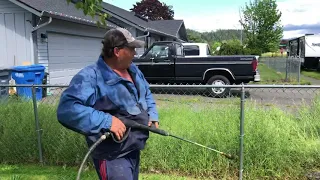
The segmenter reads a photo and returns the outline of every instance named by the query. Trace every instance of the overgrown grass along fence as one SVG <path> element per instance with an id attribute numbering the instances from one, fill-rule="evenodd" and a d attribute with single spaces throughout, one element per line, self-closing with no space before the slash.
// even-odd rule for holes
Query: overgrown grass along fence
<path id="1" fill-rule="evenodd" d="M 265 73 L 269 71 L 271 71 L 266 69 L 270 69 L 276 73 L 275 76 L 281 77 L 274 82 L 280 83 L 278 82 L 285 84 L 308 84 L 308 82 L 302 78 L 301 77 L 301 58 L 283 57 L 261 57 L 258 62 L 262 63 L 258 66 L 259 71 L 261 69 L 260 73 Z M 263 81 L 260 83 L 264 83 L 264 79 Z M 264 77 L 266 76 L 261 76 Z"/>
<path id="2" fill-rule="evenodd" d="M 266 108 L 248 99 L 245 104 L 244 113 L 245 122 L 243 179 L 263 179 L 267 178 L 274 179 L 303 179 L 307 173 L 320 168 L 320 137 L 320 123 L 319 119 L 320 109 L 320 99 L 316 98 L 307 106 L 301 106 L 295 114 L 288 113 L 275 106 Z M 168 98 L 172 101 L 157 101 L 161 120 L 160 127 L 174 134 L 235 155 L 239 155 L 239 134 L 240 98 L 233 98 L 216 101 L 205 102 L 193 101 L 181 96 L 181 98 Z M 165 137 L 152 133 L 146 148 L 142 153 L 141 166 L 141 172 L 150 172 L 175 173 L 202 178 L 208 177 L 236 179 L 239 171 L 239 159 L 232 161 L 224 158 L 217 154 L 182 141 L 168 137 Z M 13 164 L 33 164 L 39 162 L 37 142 L 37 133 L 35 129 L 34 111 L 32 101 L 28 102 L 11 97 L 7 102 L 0 105 L 0 156 L 0 163 Z M 87 150 L 84 137 L 62 127 L 56 119 L 56 109 L 59 96 L 53 101 L 44 101 L 38 104 L 38 115 L 42 132 L 43 160 L 45 165 L 56 165 L 79 166 Z"/>

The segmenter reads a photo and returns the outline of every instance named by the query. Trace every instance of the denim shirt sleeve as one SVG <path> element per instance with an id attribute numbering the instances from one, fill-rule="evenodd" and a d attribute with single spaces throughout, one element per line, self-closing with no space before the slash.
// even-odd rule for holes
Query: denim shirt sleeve
<path id="1" fill-rule="evenodd" d="M 148 108 L 148 112 L 150 119 L 150 121 L 155 121 L 159 122 L 159 117 L 158 112 L 157 110 L 155 101 L 152 94 L 150 90 L 150 88 L 149 84 L 145 78 L 142 72 L 137 68 L 137 69 L 141 76 L 145 84 L 146 92 L 146 97 L 145 97 L 147 104 Z"/>
<path id="2" fill-rule="evenodd" d="M 100 133 L 102 128 L 108 130 L 111 128 L 112 119 L 111 115 L 101 111 L 96 110 L 92 107 L 96 99 L 96 93 L 94 85 L 96 81 L 95 74 L 94 70 L 87 69 L 81 71 L 76 75 L 74 77 L 70 83 L 69 87 L 63 92 L 58 106 L 57 113 L 57 117 L 59 122 L 66 127 L 70 129 L 85 135 L 95 134 Z"/>

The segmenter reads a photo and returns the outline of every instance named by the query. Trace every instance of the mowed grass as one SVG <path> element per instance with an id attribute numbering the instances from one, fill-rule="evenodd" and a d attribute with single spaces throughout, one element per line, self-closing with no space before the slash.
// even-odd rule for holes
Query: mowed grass
<path id="1" fill-rule="evenodd" d="M 320 80 L 320 72 L 318 71 L 304 70 L 302 70 L 301 73 L 302 75 L 316 79 Z"/>
<path id="2" fill-rule="evenodd" d="M 0 174 L 1 180 L 65 180 L 76 179 L 77 175 L 78 169 L 74 167 L 58 166 L 47 166 L 25 165 L 0 165 Z M 178 180 L 192 180 L 195 178 L 187 177 L 182 177 L 177 175 L 173 175 L 151 174 L 141 173 L 138 179 L 149 180 L 173 180 L 171 179 Z M 90 168 L 85 170 L 81 175 L 81 180 L 88 180 L 99 179 L 94 169 Z"/>
<path id="3" fill-rule="evenodd" d="M 245 107 L 244 166 L 244 179 L 304 179 L 306 173 L 320 168 L 320 158 L 319 154 L 320 148 L 319 134 L 320 124 L 319 118 L 320 110 L 320 100 L 316 99 L 313 105 L 309 108 L 301 108 L 298 117 L 289 115 L 275 107 L 263 108 L 253 103 L 247 103 Z M 197 103 L 196 104 L 173 101 L 174 102 L 164 102 L 159 105 L 159 110 L 161 122 L 159 127 L 173 134 L 237 156 L 239 152 L 239 119 L 240 111 L 239 104 L 230 100 L 231 104 Z M 183 176 L 201 179 L 209 178 L 224 179 L 237 179 L 239 164 L 239 159 L 229 160 L 214 152 L 171 137 L 167 137 L 156 134 L 151 134 L 146 147 L 141 156 L 141 172 L 148 175 L 144 176 L 150 178 L 149 173 L 158 173 L 162 176 L 154 176 L 154 179 L 165 179 L 176 179 Z M 31 165 L 39 163 L 33 108 L 32 103 L 12 100 L 6 104 L 0 105 L 0 145 L 1 149 L 0 154 L 0 163 L 5 164 L 4 168 L 11 164 L 17 164 L 22 165 L 22 169 L 27 169 L 23 172 L 30 172 L 30 177 L 36 177 L 47 170 L 39 166 L 27 170 Z M 56 115 L 56 105 L 43 103 L 38 106 L 40 123 L 42 131 L 42 140 L 44 161 L 46 166 L 71 167 L 75 168 L 79 166 L 87 150 L 83 136 L 66 129 L 57 122 Z M 50 177 L 59 177 L 62 172 L 53 169 L 53 174 L 48 173 Z M 83 172 L 84 176 L 94 175 L 93 171 Z M 19 176 L 19 171 L 10 171 L 16 174 L 10 174 Z M 93 170 L 90 160 L 88 166 Z M 69 175 L 74 176 L 74 172 Z"/>
<path id="4" fill-rule="evenodd" d="M 295 79 L 289 79 L 287 82 L 285 79 L 285 73 L 277 72 L 277 71 L 273 69 L 268 67 L 266 64 L 262 63 L 260 63 L 258 67 L 259 73 L 260 71 L 261 81 L 257 83 L 258 82 L 251 83 L 254 84 L 290 84 L 295 85 L 299 84 L 299 82 Z M 309 85 L 312 84 L 308 81 L 302 78 L 300 78 L 300 83 L 302 85 Z"/>

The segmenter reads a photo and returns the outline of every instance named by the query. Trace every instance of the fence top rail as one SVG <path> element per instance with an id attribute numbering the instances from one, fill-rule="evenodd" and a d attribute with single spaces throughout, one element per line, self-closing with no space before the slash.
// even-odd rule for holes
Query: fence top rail
<path id="1" fill-rule="evenodd" d="M 234 85 L 196 85 L 198 84 L 190 85 L 179 85 L 173 84 L 175 85 L 167 84 L 150 84 L 150 87 L 153 88 L 222 88 L 220 87 L 227 88 L 320 88 L 320 85 L 290 85 L 282 84 L 284 85 L 276 84 L 262 84 L 256 85 L 252 84 Z M 69 86 L 70 85 L 45 85 L 39 84 L 41 85 L 33 84 L 19 84 L 15 85 L 7 84 L 0 84 L 0 87 L 30 87 L 55 88 L 65 88 Z"/>
<path id="2" fill-rule="evenodd" d="M 228 88 L 320 88 L 320 85 L 269 85 L 265 84 L 255 85 L 250 85 L 246 84 L 242 85 L 158 85 L 152 84 L 154 85 L 150 85 L 150 87 L 159 88 L 163 87 L 166 88 L 217 88 L 221 87 Z"/>

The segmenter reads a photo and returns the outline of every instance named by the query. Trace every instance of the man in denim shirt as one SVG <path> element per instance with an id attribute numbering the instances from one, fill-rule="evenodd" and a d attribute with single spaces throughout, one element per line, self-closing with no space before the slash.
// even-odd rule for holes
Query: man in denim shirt
<path id="1" fill-rule="evenodd" d="M 69 86 L 62 94 L 57 111 L 57 117 L 59 122 L 67 128 L 84 135 L 89 146 L 96 142 L 104 131 L 108 131 L 112 132 L 116 139 L 108 138 L 98 145 L 92 153 L 92 157 L 100 180 L 112 179 L 123 180 L 138 180 L 140 155 L 140 151 L 144 148 L 146 142 L 149 136 L 149 132 L 136 129 L 129 128 L 124 125 L 123 121 L 135 121 L 141 124 L 151 126 L 153 123 L 158 129 L 158 113 L 156 109 L 156 105 L 151 93 L 149 86 L 142 73 L 132 62 L 135 52 L 135 48 L 140 48 L 144 47 L 144 42 L 134 39 L 128 30 L 121 28 L 116 28 L 108 31 L 104 36 L 102 52 L 97 61 L 97 62 L 84 68 L 74 76 Z"/>

